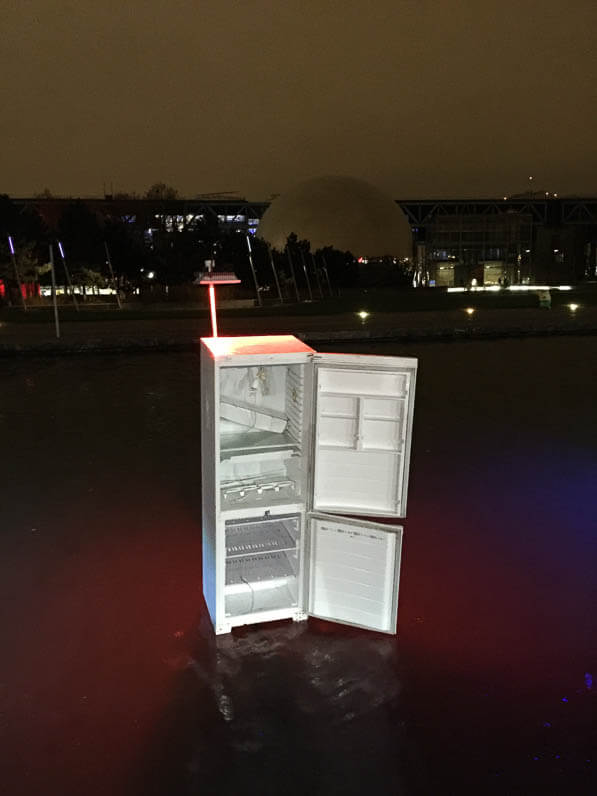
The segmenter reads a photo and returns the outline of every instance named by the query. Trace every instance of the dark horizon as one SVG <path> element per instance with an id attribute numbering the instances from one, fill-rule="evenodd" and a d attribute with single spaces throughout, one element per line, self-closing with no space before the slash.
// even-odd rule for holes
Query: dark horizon
<path id="1" fill-rule="evenodd" d="M 144 201 L 150 203 L 203 202 L 209 203 L 226 202 L 244 202 L 258 204 L 271 204 L 280 194 L 269 197 L 252 197 L 239 194 L 224 193 L 186 195 L 180 194 L 175 198 L 149 198 L 140 194 L 117 193 L 93 194 L 57 194 L 45 195 L 41 193 L 29 195 L 16 195 L 0 190 L 0 196 L 5 195 L 12 201 L 19 202 L 67 201 L 78 202 L 91 201 L 95 202 L 114 201 L 129 202 Z M 517 193 L 501 196 L 477 195 L 459 195 L 455 194 L 448 196 L 433 195 L 425 196 L 391 196 L 397 203 L 422 202 L 482 202 L 527 201 L 592 200 L 597 197 L 597 189 L 591 193 L 577 194 L 554 194 L 542 191 Z"/>

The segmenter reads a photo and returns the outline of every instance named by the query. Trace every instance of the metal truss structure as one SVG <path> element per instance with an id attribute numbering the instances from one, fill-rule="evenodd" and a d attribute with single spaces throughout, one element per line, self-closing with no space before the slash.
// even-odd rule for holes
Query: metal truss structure
<path id="1" fill-rule="evenodd" d="M 597 199 L 566 199 L 562 201 L 562 224 L 597 224 Z"/>
<path id="2" fill-rule="evenodd" d="M 515 197 L 503 200 L 489 199 L 467 200 L 444 199 L 412 200 L 396 200 L 413 226 L 424 226 L 435 220 L 440 216 L 479 216 L 488 215 L 499 216 L 515 214 L 532 218 L 533 222 L 544 225 L 577 224 L 597 224 L 597 198 L 552 198 L 542 199 Z"/>
<path id="3" fill-rule="evenodd" d="M 548 198 L 514 197 L 506 199 L 397 199 L 397 203 L 405 213 L 412 226 L 423 227 L 443 216 L 509 216 L 516 215 L 530 217 L 534 223 L 542 225 L 597 225 L 597 198 Z M 238 225 L 240 229 L 246 229 L 249 219 L 260 219 L 269 206 L 267 201 L 252 202 L 242 198 L 208 198 L 162 200 L 106 197 L 102 199 L 81 199 L 84 203 L 97 212 L 107 216 L 118 216 L 130 222 L 151 226 L 151 220 L 158 217 L 199 217 L 213 220 L 224 226 Z M 35 206 L 41 211 L 51 206 L 54 213 L 60 212 L 60 206 L 72 203 L 72 198 L 29 198 L 12 200 L 19 206 Z"/>

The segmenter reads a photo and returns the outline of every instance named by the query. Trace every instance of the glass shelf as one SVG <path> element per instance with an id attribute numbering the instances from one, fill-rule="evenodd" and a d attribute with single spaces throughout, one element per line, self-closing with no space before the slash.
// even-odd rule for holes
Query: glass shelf
<path id="1" fill-rule="evenodd" d="M 267 451 L 286 450 L 299 451 L 301 446 L 286 432 L 279 433 L 266 431 L 259 432 L 247 432 L 222 435 L 220 439 L 220 458 L 224 459 L 231 455 L 248 454 Z"/>

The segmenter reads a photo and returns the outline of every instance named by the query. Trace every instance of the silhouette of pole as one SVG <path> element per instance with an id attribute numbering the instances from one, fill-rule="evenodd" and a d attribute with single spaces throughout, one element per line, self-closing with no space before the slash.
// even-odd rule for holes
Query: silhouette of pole
<path id="1" fill-rule="evenodd" d="M 321 256 L 323 264 L 323 269 L 327 282 L 330 293 L 330 296 L 332 296 L 333 292 L 330 280 L 327 266 L 327 262 L 324 254 L 322 252 Z"/>
<path id="2" fill-rule="evenodd" d="M 303 248 L 299 245 L 299 250 L 303 267 L 304 272 L 309 294 L 309 300 L 313 302 L 313 296 L 310 282 L 306 265 L 306 257 L 305 259 Z"/>
<path id="3" fill-rule="evenodd" d="M 283 298 L 279 281 L 276 268 L 272 250 L 270 245 L 268 243 L 267 246 L 271 267 L 273 272 L 278 294 L 279 296 L 280 303 L 283 303 Z"/>
<path id="4" fill-rule="evenodd" d="M 324 297 L 321 281 L 320 280 L 318 271 L 315 257 L 313 253 L 311 253 L 311 259 L 314 270 L 316 280 L 321 299 L 325 298 Z"/>
<path id="5" fill-rule="evenodd" d="M 255 285 L 256 292 L 258 304 L 260 307 L 262 304 L 262 299 L 253 260 L 251 243 L 249 234 L 247 234 L 246 239 L 248 251 L 248 256 L 251 269 Z"/>
<path id="6" fill-rule="evenodd" d="M 63 266 L 69 287 L 70 287 L 74 304 L 78 313 L 79 311 L 79 305 L 76 297 L 69 270 L 67 266 L 66 261 L 64 250 L 62 243 L 58 240 L 58 247 L 61 257 Z"/>
<path id="7" fill-rule="evenodd" d="M 300 295 L 297 284 L 295 274 L 292 258 L 289 245 L 287 245 L 287 256 L 289 264 L 291 275 L 295 289 L 296 297 L 297 302 L 300 302 Z"/>
<path id="8" fill-rule="evenodd" d="M 27 304 L 25 299 L 24 290 L 24 285 L 21 284 L 21 280 L 16 258 L 15 250 L 12 238 L 12 236 L 8 235 L 8 240 L 10 252 L 16 279 L 17 285 L 24 311 L 28 310 Z"/>
<path id="9" fill-rule="evenodd" d="M 59 316 L 57 303 L 56 286 L 53 245 L 51 243 L 49 247 L 50 262 L 51 268 L 52 292 L 56 337 L 60 339 L 60 333 Z"/>
<path id="10" fill-rule="evenodd" d="M 111 276 L 112 282 L 115 287 L 116 293 L 116 297 L 119 310 L 122 310 L 122 306 L 119 293 L 118 285 L 116 282 L 111 260 L 109 249 L 106 241 L 104 241 L 104 245 L 106 256 L 106 261 L 108 265 Z"/>

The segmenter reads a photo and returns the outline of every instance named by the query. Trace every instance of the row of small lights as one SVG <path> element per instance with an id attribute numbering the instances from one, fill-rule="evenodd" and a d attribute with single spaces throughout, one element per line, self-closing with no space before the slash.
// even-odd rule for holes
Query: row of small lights
<path id="1" fill-rule="evenodd" d="M 365 321 L 370 315 L 370 313 L 366 311 L 362 310 L 355 314 L 362 320 L 360 321 Z M 580 308 L 580 305 L 576 303 L 571 303 L 567 305 L 569 309 L 573 312 Z M 464 309 L 465 313 L 471 316 L 476 312 L 476 308 L 472 307 L 468 307 Z"/>
<path id="2" fill-rule="evenodd" d="M 579 310 L 580 305 L 576 303 L 571 303 L 567 305 L 569 309 L 573 312 L 575 312 L 578 308 Z M 464 311 L 470 316 L 474 314 L 476 312 L 476 308 L 471 307 L 467 307 Z"/>

